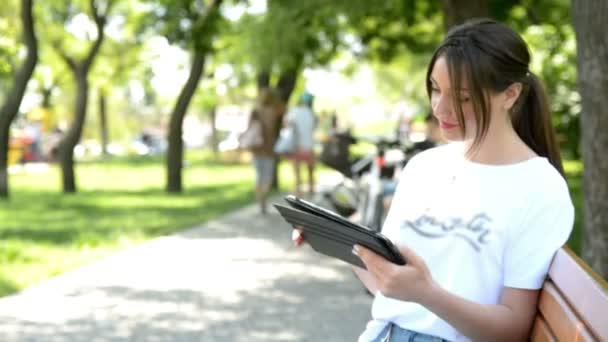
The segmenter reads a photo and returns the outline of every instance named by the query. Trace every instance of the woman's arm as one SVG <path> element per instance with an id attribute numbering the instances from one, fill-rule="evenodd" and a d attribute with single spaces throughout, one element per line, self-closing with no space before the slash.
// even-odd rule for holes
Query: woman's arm
<path id="1" fill-rule="evenodd" d="M 536 311 L 536 305 L 539 291 L 510 288 L 504 288 L 500 305 L 485 305 L 476 303 L 450 293 L 441 288 L 435 288 L 419 303 L 450 324 L 460 332 L 476 341 L 527 341 Z"/>
<path id="2" fill-rule="evenodd" d="M 451 293 L 440 287 L 432 278 L 430 273 L 423 260 L 407 247 L 399 246 L 401 252 L 407 261 L 407 265 L 401 266 L 393 264 L 370 250 L 360 246 L 356 246 L 355 251 L 364 262 L 370 275 L 375 281 L 378 290 L 385 296 L 401 300 L 419 303 L 447 322 L 464 335 L 476 341 L 514 341 L 527 340 L 536 311 L 536 306 L 538 295 L 538 290 L 524 290 L 504 287 L 500 305 L 486 305 L 473 302 Z"/>

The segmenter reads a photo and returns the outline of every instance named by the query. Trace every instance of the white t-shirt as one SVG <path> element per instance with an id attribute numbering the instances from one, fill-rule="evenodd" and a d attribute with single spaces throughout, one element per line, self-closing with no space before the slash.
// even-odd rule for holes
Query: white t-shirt
<path id="1" fill-rule="evenodd" d="M 401 175 L 394 199 L 383 227 L 383 233 L 395 242 L 407 245 L 423 258 L 437 283 L 451 293 L 481 304 L 499 304 L 503 287 L 527 289 L 539 289 L 542 285 L 555 252 L 567 241 L 573 226 L 574 211 L 566 182 L 546 158 L 538 157 L 518 163 L 506 165 L 489 165 L 476 163 L 463 159 L 463 143 L 452 143 L 419 153 L 408 164 Z M 376 337 L 385 325 L 392 322 L 403 328 L 440 337 L 452 341 L 470 341 L 447 323 L 419 304 L 392 299 L 377 293 L 372 308 L 372 319 L 358 341 L 368 341 Z"/>
<path id="2" fill-rule="evenodd" d="M 309 107 L 299 105 L 289 110 L 286 117 L 287 122 L 295 124 L 297 132 L 297 149 L 309 151 L 313 149 L 314 143 L 314 133 L 316 122 L 315 115 Z"/>

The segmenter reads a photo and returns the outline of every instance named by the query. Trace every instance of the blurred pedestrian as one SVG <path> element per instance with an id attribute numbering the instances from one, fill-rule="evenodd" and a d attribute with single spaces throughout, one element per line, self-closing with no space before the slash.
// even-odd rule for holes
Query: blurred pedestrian
<path id="1" fill-rule="evenodd" d="M 257 144 L 249 148 L 252 154 L 252 161 L 255 171 L 255 191 L 256 199 L 260 207 L 260 212 L 265 215 L 267 211 L 267 198 L 273 182 L 275 169 L 275 155 L 273 149 L 276 139 L 276 133 L 280 126 L 283 105 L 280 100 L 272 89 L 265 88 L 260 91 L 258 100 L 250 117 L 248 128 L 255 124 L 260 124 L 260 130 L 262 135 L 261 144 Z"/>
<path id="2" fill-rule="evenodd" d="M 304 164 L 308 172 L 308 192 L 311 196 L 314 192 L 315 180 L 314 176 L 315 166 L 314 143 L 314 133 L 317 123 L 317 118 L 312 108 L 313 106 L 314 96 L 308 92 L 304 92 L 300 97 L 298 105 L 290 109 L 287 114 L 285 120 L 285 125 L 291 125 L 295 131 L 295 148 L 294 152 L 290 154 L 294 169 L 295 183 L 294 193 L 298 196 L 302 196 L 302 191 L 301 166 Z"/>

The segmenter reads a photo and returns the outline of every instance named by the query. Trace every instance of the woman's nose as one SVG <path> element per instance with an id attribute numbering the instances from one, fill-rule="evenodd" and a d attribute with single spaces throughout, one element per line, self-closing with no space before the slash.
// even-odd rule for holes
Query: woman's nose
<path id="1" fill-rule="evenodd" d="M 450 116 L 452 112 L 452 105 L 450 100 L 448 96 L 442 95 L 437 95 L 432 99 L 432 103 L 431 103 L 434 113 L 439 116 Z"/>

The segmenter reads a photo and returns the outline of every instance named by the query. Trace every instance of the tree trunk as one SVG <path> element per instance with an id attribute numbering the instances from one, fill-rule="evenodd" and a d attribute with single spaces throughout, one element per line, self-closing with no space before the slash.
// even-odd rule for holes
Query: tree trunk
<path id="1" fill-rule="evenodd" d="M 24 42 L 27 48 L 27 54 L 21 67 L 16 74 L 12 86 L 8 92 L 4 103 L 0 109 L 0 198 L 9 198 L 8 175 L 8 161 L 9 139 L 10 126 L 17 114 L 25 92 L 27 84 L 33 72 L 38 59 L 38 46 L 34 29 L 34 22 L 32 12 L 32 0 L 21 0 L 21 18 L 24 38 Z"/>
<path id="2" fill-rule="evenodd" d="M 297 79 L 298 73 L 298 69 L 294 68 L 286 71 L 281 74 L 276 87 L 278 94 L 280 99 L 284 104 L 285 111 L 281 115 L 282 118 L 287 109 L 288 103 L 295 86 Z M 275 154 L 275 159 L 273 176 L 272 189 L 274 190 L 278 190 L 280 186 L 279 172 L 280 156 Z M 278 137 L 281 127 L 280 125 L 276 128 L 275 137 Z"/>
<path id="3" fill-rule="evenodd" d="M 210 111 L 209 116 L 210 116 L 211 132 L 211 147 L 213 152 L 215 156 L 217 156 L 219 152 L 219 140 L 218 131 L 216 125 L 216 121 L 217 107 L 213 106 Z"/>
<path id="4" fill-rule="evenodd" d="M 454 26 L 462 23 L 471 18 L 488 17 L 489 15 L 488 0 L 443 0 L 442 2 L 444 18 L 444 27 L 446 31 Z"/>
<path id="5" fill-rule="evenodd" d="M 166 188 L 167 192 L 182 192 L 182 179 L 181 175 L 183 155 L 183 149 L 182 130 L 183 120 L 190 102 L 197 88 L 198 83 L 204 70 L 205 56 L 205 52 L 196 51 L 194 55 L 188 79 L 180 93 L 170 118 L 170 122 L 168 138 L 167 171 L 167 183 Z"/>
<path id="6" fill-rule="evenodd" d="M 584 233 L 582 255 L 592 268 L 604 278 L 608 278 L 608 159 L 606 155 L 608 148 L 608 96 L 608 41 L 605 34 L 608 29 L 605 19 L 608 15 L 608 1 L 598 1 L 573 0 L 572 5 L 572 15 L 574 27 L 576 32 L 577 52 L 577 74 L 579 91 L 582 98 L 581 130 L 582 150 L 584 164 L 583 183 L 583 221 Z"/>
<path id="7" fill-rule="evenodd" d="M 52 103 L 51 100 L 52 93 L 55 89 L 55 85 L 53 83 L 51 86 L 45 87 L 41 90 L 42 99 L 41 103 L 41 107 L 50 111 Z"/>
<path id="8" fill-rule="evenodd" d="M 74 69 L 74 75 L 77 85 L 77 95 L 74 109 L 75 117 L 70 127 L 62 139 L 59 145 L 58 156 L 62 172 L 62 177 L 63 191 L 66 193 L 73 193 L 77 191 L 74 169 L 74 149 L 80 140 L 83 125 L 85 121 L 88 98 L 88 81 L 87 79 L 88 69 L 81 66 Z"/>
<path id="9" fill-rule="evenodd" d="M 107 114 L 106 105 L 107 101 L 106 100 L 106 91 L 100 87 L 98 97 L 99 95 L 98 101 L 99 109 L 100 131 L 100 136 L 102 152 L 103 155 L 106 156 L 108 155 L 107 148 L 109 136 L 108 133 Z"/>
<path id="10" fill-rule="evenodd" d="M 260 89 L 266 88 L 270 87 L 270 74 L 268 70 L 264 70 L 260 72 L 259 72 L 256 79 L 257 83 L 257 88 Z"/>
<path id="11" fill-rule="evenodd" d="M 58 153 L 58 157 L 62 172 L 63 193 L 72 193 L 76 192 L 76 183 L 74 169 L 74 149 L 81 137 L 82 129 L 85 122 L 88 98 L 88 74 L 99 51 L 103 42 L 105 35 L 104 28 L 107 20 L 107 16 L 112 6 L 113 2 L 111 1 L 107 3 L 103 14 L 99 13 L 95 0 L 90 0 L 90 5 L 97 32 L 97 38 L 90 48 L 84 59 L 77 61 L 66 54 L 61 48 L 61 46 L 56 46 L 57 51 L 66 63 L 73 74 L 77 87 L 77 95 L 74 109 L 75 119 L 59 144 Z"/>
<path id="12" fill-rule="evenodd" d="M 281 74 L 277 83 L 277 89 L 279 97 L 283 103 L 287 104 L 293 91 L 294 90 L 298 75 L 298 67 L 293 69 L 287 70 Z"/>

